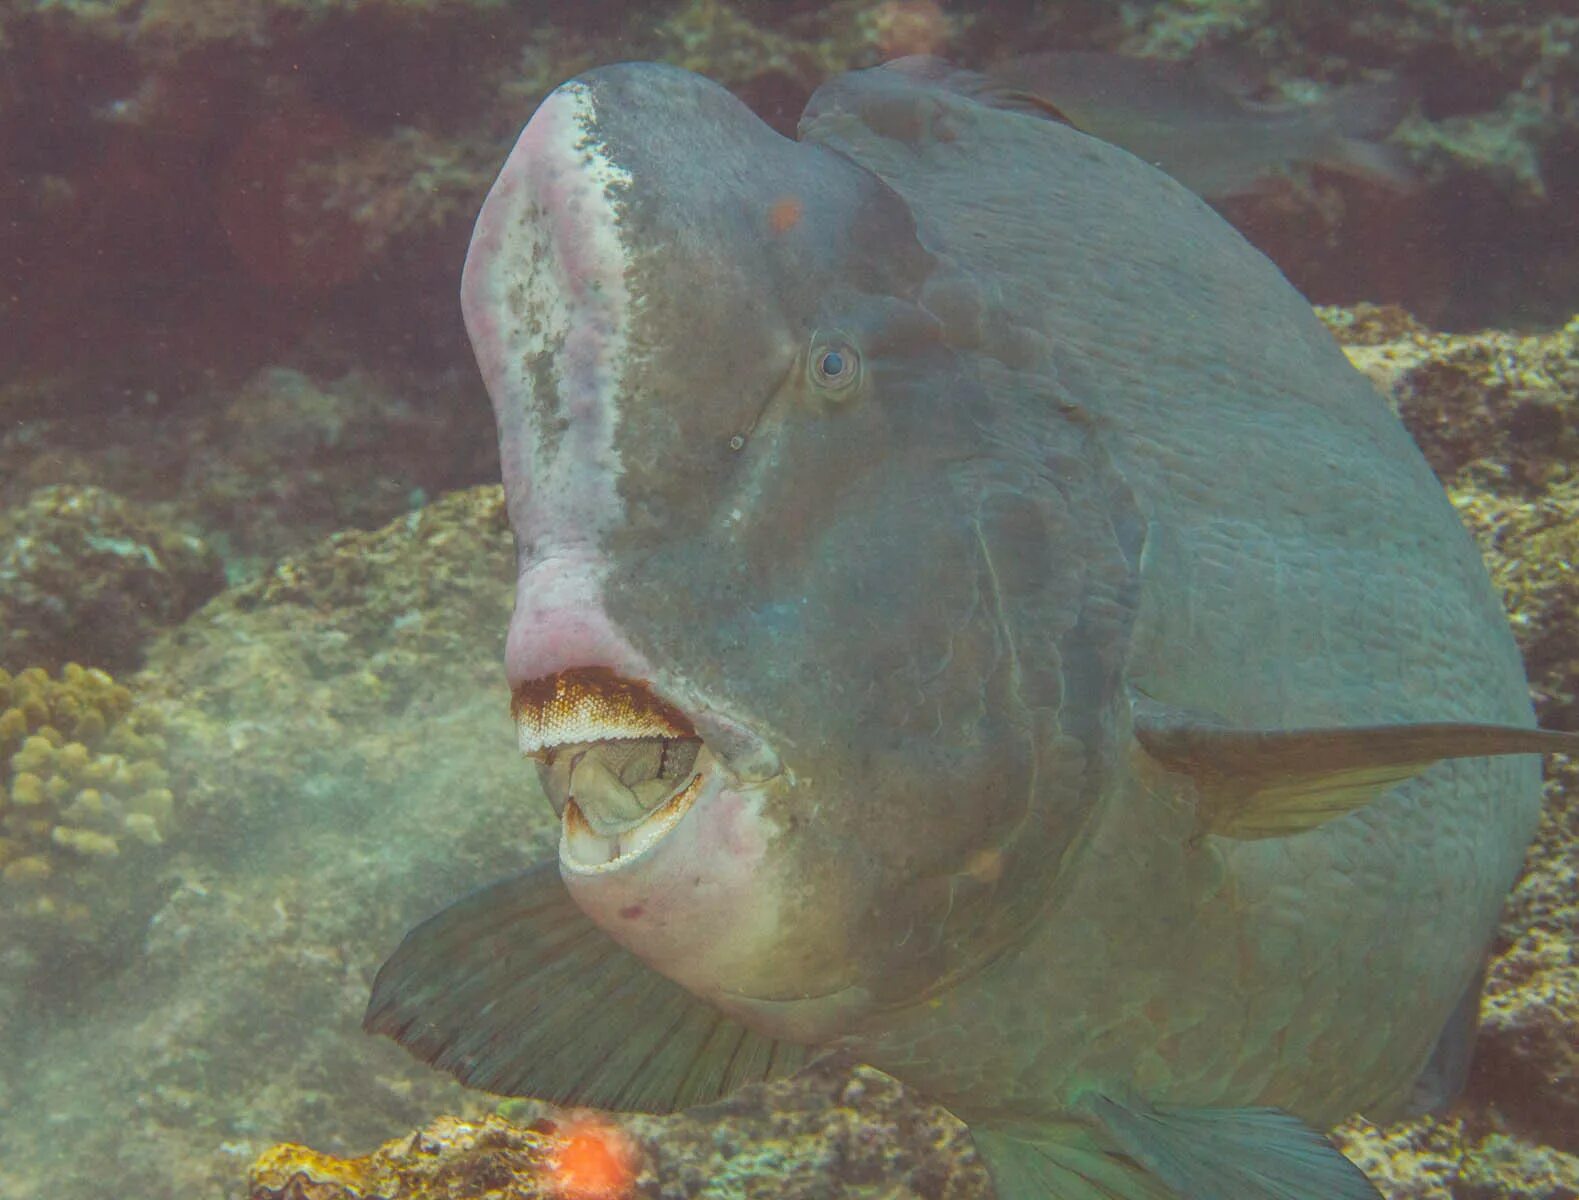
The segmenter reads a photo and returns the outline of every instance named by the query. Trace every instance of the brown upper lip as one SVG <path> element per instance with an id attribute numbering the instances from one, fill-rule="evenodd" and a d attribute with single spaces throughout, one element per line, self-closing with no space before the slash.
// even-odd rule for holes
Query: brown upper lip
<path id="1" fill-rule="evenodd" d="M 517 723 L 520 748 L 525 755 L 544 761 L 556 746 L 631 738 L 700 738 L 724 768 L 739 781 L 759 783 L 778 775 L 784 768 L 775 749 L 752 728 L 713 709 L 704 699 L 688 704 L 688 712 L 657 693 L 651 685 L 602 666 L 570 668 L 522 682 L 512 691 L 512 712 Z"/>
<path id="2" fill-rule="evenodd" d="M 626 738 L 696 738 L 694 724 L 677 707 L 658 697 L 646 683 L 621 676 L 606 667 L 574 668 L 518 684 L 512 694 L 512 713 L 519 729 L 521 751 L 536 758 L 560 745 Z"/>

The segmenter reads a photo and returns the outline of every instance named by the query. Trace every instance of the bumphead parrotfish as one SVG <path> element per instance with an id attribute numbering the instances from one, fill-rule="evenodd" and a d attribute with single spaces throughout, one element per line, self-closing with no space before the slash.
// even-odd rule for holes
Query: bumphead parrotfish
<path id="1" fill-rule="evenodd" d="M 1218 66 L 1070 50 L 1017 57 L 992 67 L 991 82 L 998 87 L 1017 87 L 1055 109 L 1079 129 L 1131 151 L 1211 201 L 1254 191 L 1298 164 L 1313 165 L 1359 177 L 1393 190 L 1407 189 L 1414 182 L 1400 151 L 1381 142 L 1401 121 L 1413 99 L 1410 88 L 1399 80 L 1354 84 L 1311 104 L 1260 104 L 1245 97 L 1243 83 Z"/>
<path id="2" fill-rule="evenodd" d="M 463 276 L 464 316 L 495 409 L 520 582 L 505 658 L 520 742 L 562 822 L 558 861 L 482 890 L 413 930 L 378 975 L 366 1023 L 477 1088 L 621 1110 L 672 1111 L 786 1073 L 828 1048 L 888 1072 L 966 1120 L 1004 1200 L 1331 1200 L 1377 1194 L 1318 1131 L 1358 1110 L 1383 1118 L 1444 1092 L 1470 1033 L 1484 950 L 1537 818 L 1541 751 L 1576 748 L 1579 738 L 1535 730 L 1520 660 L 1477 552 L 1409 436 L 1274 267 L 1187 189 L 1135 157 L 979 86 L 936 61 L 912 59 L 834 79 L 813 96 L 794 142 L 773 132 L 719 85 L 659 64 L 610 65 L 563 84 L 532 116 L 481 210 Z"/>

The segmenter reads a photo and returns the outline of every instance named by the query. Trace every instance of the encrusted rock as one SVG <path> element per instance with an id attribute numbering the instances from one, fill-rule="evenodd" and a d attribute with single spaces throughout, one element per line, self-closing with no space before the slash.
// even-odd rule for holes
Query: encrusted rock
<path id="1" fill-rule="evenodd" d="M 155 631 L 175 624 L 224 585 L 218 555 L 200 538 L 167 525 L 149 511 L 99 487 L 63 485 L 39 488 L 18 508 L 0 511 L 0 665 L 16 670 L 33 665 L 53 669 L 73 660 L 117 671 L 138 664 L 144 643 Z"/>
<path id="2" fill-rule="evenodd" d="M 1364 306 L 1320 311 L 1356 366 L 1367 374 L 1408 426 L 1480 546 L 1507 609 L 1526 661 L 1541 720 L 1556 727 L 1579 729 L 1579 580 L 1572 565 L 1579 560 L 1579 317 L 1549 334 L 1518 334 L 1490 331 L 1455 336 L 1428 331 L 1399 309 Z"/>
<path id="3" fill-rule="evenodd" d="M 1462 326 L 1573 305 L 1579 258 L 1571 233 L 1579 139 L 1573 21 L 1560 3 L 1462 5 L 1444 0 L 1381 0 L 1361 5 L 1249 0 L 946 5 L 934 0 L 845 0 L 824 4 L 689 0 L 678 3 L 506 5 L 487 0 L 251 0 L 247 2 L 98 0 L 0 4 L 0 74 L 19 101 L 0 103 L 0 144 L 34 148 L 0 184 L 10 219 L 0 245 L 19 285 L 0 293 L 0 356 L 50 369 L 85 362 L 147 382 L 199 364 L 252 365 L 313 329 L 384 352 L 390 345 L 453 360 L 462 353 L 451 278 L 479 199 L 509 140 L 547 88 L 596 62 L 663 57 L 722 79 L 787 131 L 806 96 L 827 74 L 907 53 L 936 53 L 973 66 L 1039 48 L 1094 49 L 1168 58 L 1215 55 L 1255 62 L 1266 98 L 1303 102 L 1378 73 L 1402 74 L 1418 96 L 1418 112 L 1394 137 L 1418 168 L 1421 185 L 1400 195 L 1359 187 L 1338 171 L 1236 213 L 1308 291 L 1334 299 L 1387 295 Z"/>
<path id="4" fill-rule="evenodd" d="M 250 1200 L 383 1200 L 397 1196 L 404 1200 L 569 1200 L 577 1193 L 586 1200 L 618 1200 L 622 1192 L 628 1194 L 628 1169 L 622 1176 L 614 1151 L 600 1144 L 583 1147 L 549 1133 L 515 1125 L 495 1116 L 472 1122 L 443 1117 L 418 1132 L 395 1139 L 362 1157 L 338 1158 L 292 1144 L 277 1145 L 262 1156 L 249 1171 Z M 576 1174 L 577 1152 L 609 1171 L 592 1180 Z M 573 1166 L 567 1173 L 559 1160 L 570 1150 Z M 581 1186 L 606 1180 L 610 1187 Z"/>
<path id="5" fill-rule="evenodd" d="M 1579 859 L 1579 765 L 1564 759 L 1549 769 L 1546 809 L 1523 876 L 1509 903 L 1491 959 L 1481 1011 L 1482 1027 L 1473 1068 L 1470 1092 L 1504 1115 L 1511 1128 L 1579 1157 L 1579 949 Z M 1570 1159 L 1570 1174 L 1579 1179 L 1579 1158 Z"/>
<path id="6" fill-rule="evenodd" d="M 1337 1140 L 1346 1153 L 1359 1164 L 1388 1200 L 1568 1200 L 1579 1193 L 1579 1158 L 1514 1136 L 1481 1119 L 1454 1116 L 1406 1121 L 1381 1131 L 1356 1120 L 1337 1132 Z"/>

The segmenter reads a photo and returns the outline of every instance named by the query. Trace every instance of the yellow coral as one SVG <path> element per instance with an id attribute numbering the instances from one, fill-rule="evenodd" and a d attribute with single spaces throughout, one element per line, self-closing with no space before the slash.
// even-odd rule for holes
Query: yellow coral
<path id="1" fill-rule="evenodd" d="M 52 759 L 54 747 L 48 738 L 41 736 L 32 736 L 25 740 L 21 749 L 12 756 L 10 765 L 13 772 L 35 774 L 47 768 Z"/>
<path id="2" fill-rule="evenodd" d="M 27 733 L 27 719 L 19 709 L 7 706 L 0 713 L 0 754 L 7 754 L 22 742 Z"/>
<path id="3" fill-rule="evenodd" d="M 89 752 L 83 743 L 73 741 L 63 747 L 56 760 L 59 769 L 72 778 L 79 778 L 89 761 Z"/>
<path id="4" fill-rule="evenodd" d="M 126 834 L 147 845 L 160 845 L 163 840 L 158 823 L 154 817 L 146 813 L 137 812 L 127 814 L 124 819 L 123 828 Z"/>
<path id="5" fill-rule="evenodd" d="M 35 883 L 48 879 L 54 873 L 48 860 L 41 856 L 33 855 L 17 859 L 7 864 L 0 876 L 8 883 L 16 884 Z"/>
<path id="6" fill-rule="evenodd" d="M 13 776 L 10 789 L 11 803 L 19 807 L 30 807 L 42 804 L 45 800 L 44 785 L 42 779 L 32 772 L 24 771 Z"/>
<path id="7" fill-rule="evenodd" d="M 92 830 L 57 824 L 52 831 L 52 842 L 83 856 L 93 858 L 112 858 L 119 855 L 119 847 L 115 838 Z"/>
<path id="8" fill-rule="evenodd" d="M 37 667 L 12 675 L 0 669 L 0 917 L 17 917 L 81 931 L 92 929 L 95 912 L 111 912 L 103 897 L 113 893 L 109 863 L 163 844 L 175 811 L 158 723 L 147 713 L 135 710 L 131 693 L 103 671 L 69 663 L 56 679 Z"/>

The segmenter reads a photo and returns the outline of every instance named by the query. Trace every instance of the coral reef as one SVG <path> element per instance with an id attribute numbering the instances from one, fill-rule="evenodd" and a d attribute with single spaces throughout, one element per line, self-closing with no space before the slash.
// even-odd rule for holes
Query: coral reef
<path id="1" fill-rule="evenodd" d="M 30 495 L 50 485 L 97 486 L 114 493 L 147 524 L 190 530 L 220 554 L 230 583 L 254 577 L 274 560 L 342 529 L 374 527 L 438 494 L 497 472 L 488 407 L 463 390 L 457 372 L 427 379 L 421 397 L 410 380 L 395 382 L 363 369 L 323 374 L 272 366 L 258 371 L 238 386 L 215 383 L 177 409 L 151 395 L 132 412 L 119 412 L 112 401 L 88 418 L 57 396 L 42 395 L 11 423 L 0 423 L 0 530 L 25 517 Z M 101 624 L 98 612 L 78 611 L 70 619 L 74 639 L 117 643 L 121 653 L 133 650 L 126 627 Z M 83 573 L 56 577 L 62 590 L 97 585 L 89 563 Z M 50 662 L 45 656 L 4 653 L 7 637 L 0 622 L 0 662 Z M 107 663 L 90 650 L 77 648 L 60 655 Z M 0 596 L 0 614 L 17 599 Z"/>
<path id="2" fill-rule="evenodd" d="M 1277 197 L 1250 198 L 1232 213 L 1311 293 L 1327 299 L 1394 298 L 1453 324 L 1550 316 L 1575 302 L 1579 257 L 1579 110 L 1571 18 L 1555 4 L 1469 6 L 1437 0 L 1315 5 L 1292 0 L 1175 0 L 949 6 L 933 0 L 847 0 L 825 5 L 699 0 L 645 4 L 501 5 L 488 0 L 422 0 L 398 4 L 322 0 L 0 3 L 0 146 L 9 148 L 0 199 L 15 217 L 0 234 L 0 252 L 17 267 L 19 285 L 0 296 L 0 352 L 38 375 L 88 362 L 138 395 L 149 385 L 187 391 L 206 369 L 242 374 L 310 335 L 415 363 L 463 360 L 452 282 L 475 207 L 513 133 L 548 86 L 600 60 L 664 57 L 720 78 L 786 131 L 810 90 L 828 74 L 905 53 L 937 52 L 974 66 L 1022 50 L 1087 47 L 1170 57 L 1199 54 L 1256 62 L 1267 95 L 1308 99 L 1328 88 L 1401 69 L 1418 89 L 1420 113 L 1396 135 L 1420 169 L 1423 187 L 1395 198 L 1333 173 Z"/>
<path id="3" fill-rule="evenodd" d="M 392 1194 L 416 1200 L 465 1200 L 496 1196 L 504 1200 L 619 1200 L 640 1195 L 665 1200 L 817 1200 L 829 1196 L 885 1196 L 939 1200 L 988 1200 L 991 1186 L 962 1125 L 938 1107 L 914 1102 L 894 1080 L 867 1068 L 841 1068 L 827 1063 L 773 1086 L 751 1088 L 704 1113 L 663 1118 L 560 1112 L 532 1102 L 508 1101 L 509 1121 L 495 1115 L 476 1122 L 442 1118 L 365 1156 L 341 1160 L 289 1143 L 271 1149 L 250 1170 L 250 1200 L 292 1200 L 304 1193 L 326 1200 L 367 1200 Z"/>
<path id="4" fill-rule="evenodd" d="M 161 719 L 170 789 L 179 797 L 179 852 L 163 862 L 155 905 L 140 910 L 120 941 L 129 959 L 117 974 L 84 979 L 59 963 L 70 998 L 24 1009 L 0 1039 L 0 1194 L 11 1200 L 96 1200 L 112 1189 L 126 1195 L 240 1195 L 248 1162 L 275 1140 L 296 1136 L 332 1154 L 359 1152 L 440 1112 L 481 1115 L 487 1101 L 409 1063 L 403 1051 L 359 1031 L 371 973 L 412 923 L 476 883 L 518 870 L 548 852 L 552 813 L 519 769 L 499 661 L 512 597 L 512 541 L 496 486 L 451 495 L 372 532 L 339 534 L 212 601 L 149 648 L 148 666 L 134 681 L 136 709 Z M 10 950 L 0 943 L 0 976 Z"/>
<path id="5" fill-rule="evenodd" d="M 1487 1123 L 1455 1116 L 1444 1119 L 1421 1119 L 1378 1130 L 1356 1122 L 1337 1132 L 1337 1140 L 1347 1154 L 1358 1163 L 1388 1200 L 1565 1200 L 1579 1193 L 1579 1158 L 1517 1139 Z"/>
<path id="6" fill-rule="evenodd" d="M 0 509 L 0 664 L 18 669 L 29 664 L 55 668 L 69 660 L 84 660 L 116 671 L 137 664 L 143 643 L 156 629 L 173 625 L 224 584 L 217 554 L 199 538 L 169 526 L 155 514 L 111 492 L 88 484 L 40 487 L 13 509 Z"/>
<path id="7" fill-rule="evenodd" d="M 702 1111 L 663 1118 L 631 1117 L 622 1122 L 643 1148 L 645 1165 L 637 1180 L 638 1189 L 666 1200 L 702 1197 L 714 1200 L 816 1200 L 829 1195 L 902 1197 L 906 1200 L 985 1200 L 993 1194 L 985 1167 L 976 1156 L 965 1127 L 939 1106 L 920 1101 L 893 1079 L 874 1070 L 830 1060 L 812 1066 L 790 1080 L 741 1091 L 722 1104 Z"/>
<path id="8" fill-rule="evenodd" d="M 499 661 L 513 590 L 511 539 L 498 488 L 475 488 L 403 513 L 376 531 L 339 533 L 250 576 L 150 642 L 133 709 L 160 721 L 170 788 L 178 797 L 180 854 L 167 860 L 154 902 L 121 940 L 129 959 L 116 975 L 74 978 L 71 999 L 42 1014 L 22 1005 L 0 1035 L 0 1191 L 10 1200 L 96 1200 L 105 1193 L 244 1196 L 247 1165 L 285 1139 L 349 1162 L 386 1139 L 457 1147 L 485 1122 L 491 1098 L 462 1090 L 358 1026 L 373 971 L 413 923 L 469 889 L 551 853 L 553 815 L 517 762 Z M 1377 1131 L 1356 1123 L 1341 1135 L 1390 1197 L 1553 1199 L 1572 1187 L 1575 1008 L 1574 776 L 1555 773 L 1544 826 L 1493 952 L 1482 1044 L 1470 1092 L 1458 1114 Z M 986 1200 L 989 1186 L 960 1126 L 876 1073 L 826 1064 L 772 1088 L 746 1091 L 705 1113 L 621 1121 L 643 1152 L 635 1192 L 652 1198 L 880 1195 Z M 1536 337 L 1431 334 L 1394 309 L 1327 312 L 1352 354 L 1404 413 L 1473 520 L 1472 493 L 1510 510 L 1551 504 L 1570 480 L 1562 438 L 1573 426 L 1572 331 Z M 214 412 L 236 435 L 154 503 L 173 504 L 184 486 L 233 489 L 236 504 L 271 462 L 316 461 L 325 509 L 313 521 L 334 521 L 335 448 L 357 444 L 361 405 L 304 376 L 267 376 Z M 1527 522 L 1476 522 L 1478 536 L 1512 603 L 1548 721 L 1567 713 L 1562 681 L 1579 653 L 1562 628 L 1577 591 L 1551 516 L 1551 538 Z M 282 1149 L 260 1164 L 253 1190 L 355 1185 L 323 1156 Z M 517 1101 L 497 1154 L 526 1154 L 562 1114 Z M 128 839 L 118 860 L 81 860 L 87 870 L 123 864 L 144 851 Z M 260 457 L 232 477 L 227 460 L 252 445 Z M 273 509 L 264 495 L 266 519 L 286 523 L 300 497 Z M 264 1171 L 295 1164 L 311 1169 L 302 1181 Z M 457 1116 L 441 1140 L 431 1122 L 444 1111 Z M 508 1160 L 490 1151 L 464 1159 L 474 1167 Z M 452 1150 L 434 1154 L 434 1187 Z M 534 1184 L 498 1174 L 494 1189 Z M 1553 438 L 1524 435 L 1525 420 Z"/>
<path id="9" fill-rule="evenodd" d="M 1573 566 L 1579 543 L 1579 317 L 1550 334 L 1522 335 L 1493 331 L 1451 336 L 1428 331 L 1400 309 L 1362 305 L 1350 310 L 1321 310 L 1354 364 L 1370 377 L 1410 429 L 1481 547 L 1517 633 L 1542 721 L 1558 727 L 1579 728 L 1579 627 Z"/>
<path id="10" fill-rule="evenodd" d="M 11 889 L 46 889 L 7 908 L 74 922 L 88 919 L 81 903 L 56 898 L 46 890 L 60 873 L 54 862 L 116 858 L 127 845 L 161 845 L 171 819 L 174 801 L 162 760 L 165 745 L 145 713 L 131 713 L 131 693 L 104 672 L 68 662 L 57 681 L 36 667 L 12 677 L 0 669 L 0 780 L 6 787 L 0 810 L 0 877 Z"/>
<path id="11" fill-rule="evenodd" d="M 131 692 L 102 671 L 68 663 L 57 679 L 34 667 L 13 676 L 0 668 L 0 946 L 7 950 L 0 958 L 0 1029 L 23 1008 L 23 994 L 35 1001 L 80 987 L 98 970 L 125 957 L 124 936 L 149 915 L 163 893 L 158 869 L 176 811 L 165 760 L 165 744 L 156 715 L 135 703 Z"/>
<path id="12" fill-rule="evenodd" d="M 305 1195 L 317 1200 L 368 1200 L 397 1195 L 406 1200 L 560 1200 L 568 1189 L 556 1188 L 551 1181 L 560 1140 L 541 1130 L 520 1127 L 494 1116 L 473 1123 L 443 1117 L 416 1133 L 390 1141 L 368 1155 L 347 1159 L 323 1155 L 301 1146 L 283 1145 L 271 1149 L 255 1163 L 249 1174 L 251 1200 L 297 1200 Z M 592 1200 L 594 1188 L 579 1189 Z"/>

